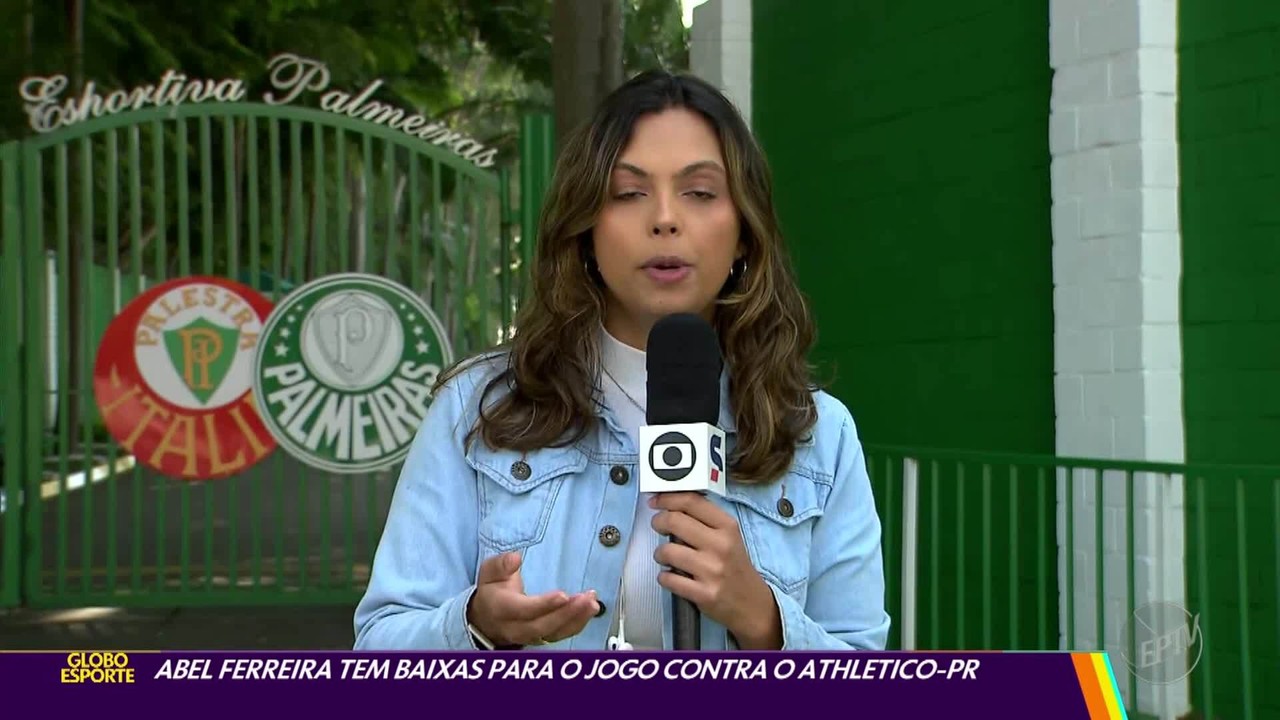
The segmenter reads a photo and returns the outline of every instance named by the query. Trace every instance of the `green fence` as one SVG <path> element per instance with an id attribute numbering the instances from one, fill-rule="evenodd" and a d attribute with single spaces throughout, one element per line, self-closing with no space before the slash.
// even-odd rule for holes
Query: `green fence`
<path id="1" fill-rule="evenodd" d="M 300 464 L 280 450 L 244 473 L 218 481 L 194 482 L 166 478 L 127 457 L 102 428 L 92 389 L 92 365 L 106 322 L 138 293 L 169 278 L 199 274 L 234 278 L 276 300 L 301 283 L 337 271 L 365 271 L 395 280 L 421 295 L 441 319 L 456 354 L 469 353 L 506 338 L 525 289 L 522 279 L 531 250 L 518 221 L 531 195 L 508 170 L 483 170 L 440 146 L 372 122 L 304 107 L 225 103 L 146 110 L 93 119 L 69 128 L 0 146 L 0 282 L 4 302 L 0 302 L 0 439 L 0 604 L 36 607 L 352 603 L 362 591 L 398 468 L 359 475 L 328 474 Z M 521 150 L 543 163 L 549 137 L 529 136 Z"/>
<path id="2" fill-rule="evenodd" d="M 1108 651 L 1128 711 L 1135 716 L 1226 718 L 1280 717 L 1280 483 L 1280 468 L 1215 466 L 953 452 L 868 446 L 867 457 L 884 529 L 889 604 L 896 618 L 890 646 L 911 649 L 990 649 Z M 1271 509 L 1271 523 L 1247 523 L 1259 503 Z M 1211 534 L 1213 517 L 1225 518 L 1232 532 Z"/>

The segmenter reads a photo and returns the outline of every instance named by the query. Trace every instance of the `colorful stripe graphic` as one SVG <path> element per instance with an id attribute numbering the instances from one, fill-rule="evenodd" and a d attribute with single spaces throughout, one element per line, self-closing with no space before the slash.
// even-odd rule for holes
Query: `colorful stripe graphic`
<path id="1" fill-rule="evenodd" d="M 1121 699 L 1109 658 L 1105 653 L 1072 653 L 1072 659 L 1088 711 L 1090 719 L 1127 720 L 1127 712 Z"/>

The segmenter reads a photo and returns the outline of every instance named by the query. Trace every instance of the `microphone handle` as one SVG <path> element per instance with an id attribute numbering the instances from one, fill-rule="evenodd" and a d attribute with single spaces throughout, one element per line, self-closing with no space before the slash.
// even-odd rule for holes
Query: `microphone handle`
<path id="1" fill-rule="evenodd" d="M 673 644 L 675 650 L 701 650 L 700 613 L 697 605 L 687 599 L 673 593 L 672 598 L 673 622 Z M 689 547 L 689 545 L 678 538 L 671 536 L 669 541 Z M 692 577 L 687 573 L 673 568 L 673 572 L 686 577 Z"/>

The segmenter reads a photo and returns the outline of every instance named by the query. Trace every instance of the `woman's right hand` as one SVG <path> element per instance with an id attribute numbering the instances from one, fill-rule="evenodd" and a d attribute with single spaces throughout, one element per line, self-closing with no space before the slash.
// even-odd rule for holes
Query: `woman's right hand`
<path id="1" fill-rule="evenodd" d="M 516 552 L 489 557 L 483 561 L 478 571 L 477 587 L 467 608 L 467 620 L 496 645 L 533 646 L 556 642 L 575 635 L 597 614 L 599 607 L 594 590 L 571 595 L 558 591 L 532 596 L 525 594 L 519 571 L 522 558 Z"/>

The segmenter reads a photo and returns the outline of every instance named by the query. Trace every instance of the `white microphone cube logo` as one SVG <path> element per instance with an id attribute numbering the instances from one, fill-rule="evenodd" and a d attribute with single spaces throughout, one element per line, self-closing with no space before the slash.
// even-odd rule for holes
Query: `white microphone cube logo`
<path id="1" fill-rule="evenodd" d="M 689 475 L 695 466 L 695 449 L 691 439 L 680 432 L 668 432 L 658 437 L 651 448 L 649 455 L 650 465 L 655 475 L 667 481 L 677 481 Z"/>
<path id="2" fill-rule="evenodd" d="M 639 432 L 640 446 L 639 478 L 641 493 L 682 492 L 700 492 L 724 495 L 727 477 L 725 469 L 725 435 L 723 430 L 706 423 L 680 423 L 661 425 L 642 425 Z"/>

